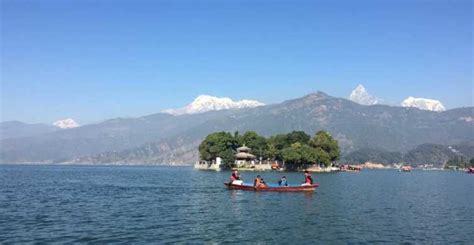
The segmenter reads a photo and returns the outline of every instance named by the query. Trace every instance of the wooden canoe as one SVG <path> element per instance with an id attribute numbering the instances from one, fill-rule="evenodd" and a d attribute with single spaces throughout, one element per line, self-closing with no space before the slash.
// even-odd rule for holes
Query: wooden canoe
<path id="1" fill-rule="evenodd" d="M 294 192 L 309 191 L 313 191 L 320 185 L 318 184 L 309 185 L 301 186 L 281 186 L 275 187 L 271 186 L 267 187 L 262 187 L 256 188 L 252 186 L 248 185 L 238 185 L 227 183 L 223 183 L 230 189 L 244 190 L 251 191 L 264 191 L 285 192 Z"/>

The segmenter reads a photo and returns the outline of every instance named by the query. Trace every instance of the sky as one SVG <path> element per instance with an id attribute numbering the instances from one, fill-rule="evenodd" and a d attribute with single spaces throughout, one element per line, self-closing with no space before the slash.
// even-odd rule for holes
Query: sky
<path id="1" fill-rule="evenodd" d="M 1 116 L 0 121 L 17 120 L 32 123 L 50 123 L 58 119 L 72 118 L 81 123 L 91 123 L 117 117 L 136 117 L 158 112 L 164 109 L 182 107 L 201 94 L 238 99 L 253 99 L 268 103 L 276 103 L 318 91 L 339 97 L 347 97 L 358 84 L 363 84 L 370 94 L 383 99 L 387 104 L 398 104 L 408 96 L 438 99 L 448 108 L 473 106 L 473 18 L 471 1 L 430 1 L 426 0 L 404 1 L 277 1 L 199 1 L 89 0 L 69 1 L 51 0 L 21 1 L 3 0 L 1 4 L 0 68 Z"/>

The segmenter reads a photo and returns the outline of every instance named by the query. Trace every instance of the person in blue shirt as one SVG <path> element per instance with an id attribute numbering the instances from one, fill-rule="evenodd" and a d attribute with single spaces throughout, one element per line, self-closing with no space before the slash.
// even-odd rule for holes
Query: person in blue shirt
<path id="1" fill-rule="evenodd" d="M 284 176 L 279 180 L 278 184 L 279 182 L 279 186 L 288 186 L 288 185 L 287 181 L 286 176 Z"/>

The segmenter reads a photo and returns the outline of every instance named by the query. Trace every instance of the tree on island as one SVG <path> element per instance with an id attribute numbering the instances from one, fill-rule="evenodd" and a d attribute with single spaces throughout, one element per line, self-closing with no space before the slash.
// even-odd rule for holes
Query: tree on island
<path id="1" fill-rule="evenodd" d="M 234 136 L 230 133 L 226 132 L 218 132 L 208 135 L 201 143 L 199 146 L 200 159 L 207 161 L 211 161 L 216 159 L 216 157 L 220 157 L 223 159 L 224 163 L 228 164 L 233 163 L 235 159 L 234 155 L 236 151 L 235 150 L 238 146 L 238 142 Z"/>
<path id="2" fill-rule="evenodd" d="M 280 150 L 279 150 L 272 144 L 274 143 L 267 143 L 267 148 L 266 155 L 269 160 L 275 160 L 282 159 Z"/>
<path id="3" fill-rule="evenodd" d="M 324 131 L 320 131 L 316 133 L 314 137 L 310 140 L 309 145 L 317 149 L 321 157 L 320 161 L 327 166 L 332 162 L 337 161 L 340 157 L 340 151 L 338 143 L 328 132 Z"/>
<path id="4" fill-rule="evenodd" d="M 281 150 L 290 146 L 295 143 L 308 144 L 308 143 L 311 138 L 309 135 L 302 131 L 293 131 L 287 134 L 280 134 L 273 136 L 269 137 L 268 143 L 273 145 L 276 149 Z"/>
<path id="5" fill-rule="evenodd" d="M 282 158 L 288 166 L 295 168 L 304 167 L 316 163 L 325 165 L 327 167 L 331 165 L 331 163 L 339 159 L 340 155 L 339 147 L 337 141 L 333 139 L 329 133 L 325 131 L 318 131 L 312 139 L 308 138 L 304 138 L 308 144 L 298 142 L 293 144 L 289 147 L 282 150 Z"/>
<path id="6" fill-rule="evenodd" d="M 288 145 L 291 145 L 295 143 L 308 144 L 311 138 L 311 136 L 307 134 L 303 131 L 292 131 L 286 135 L 286 140 Z"/>
<path id="7" fill-rule="evenodd" d="M 315 164 L 318 159 L 317 151 L 313 148 L 305 144 L 302 144 L 298 142 L 282 150 L 281 154 L 284 161 L 285 161 L 287 169 L 297 169 L 301 167 L 304 167 L 310 164 Z"/>

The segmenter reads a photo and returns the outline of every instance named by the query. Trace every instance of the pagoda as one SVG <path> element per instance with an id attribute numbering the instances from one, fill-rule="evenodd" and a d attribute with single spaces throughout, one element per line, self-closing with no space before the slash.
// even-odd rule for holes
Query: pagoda
<path id="1" fill-rule="evenodd" d="M 236 165 L 241 165 L 251 163 L 251 164 L 255 164 L 255 155 L 251 154 L 250 151 L 251 149 L 244 144 L 244 145 L 238 148 L 237 147 L 237 152 L 235 155 L 236 162 L 235 160 Z"/>

